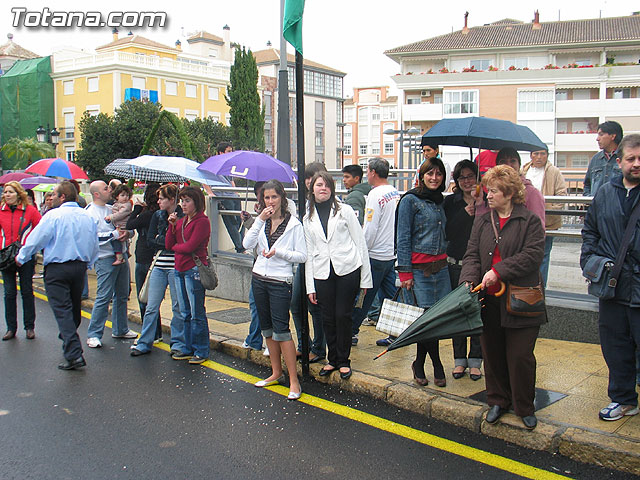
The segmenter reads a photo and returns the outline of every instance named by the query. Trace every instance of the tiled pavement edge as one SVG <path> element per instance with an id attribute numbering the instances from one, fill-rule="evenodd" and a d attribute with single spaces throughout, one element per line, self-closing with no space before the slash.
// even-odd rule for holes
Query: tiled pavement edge
<path id="1" fill-rule="evenodd" d="M 487 404 L 451 394 L 443 390 L 415 386 L 410 383 L 392 380 L 353 369 L 352 377 L 345 381 L 335 375 L 321 378 L 318 374 L 322 364 L 311 364 L 310 369 L 311 376 L 317 381 L 334 385 L 339 388 L 383 400 L 396 407 L 414 412 L 528 448 L 560 454 L 574 460 L 637 474 L 640 472 L 640 428 L 636 437 L 604 432 L 538 416 L 538 427 L 532 431 L 526 430 L 518 417 L 510 413 L 506 414 L 495 424 L 488 424 L 484 419 L 488 408 Z M 211 333 L 210 338 L 211 348 L 239 358 L 246 359 L 260 365 L 270 366 L 269 359 L 259 351 L 242 348 L 242 339 Z M 129 321 L 141 324 L 139 311 L 129 309 Z M 92 299 L 83 301 L 84 310 L 91 310 L 93 303 Z M 44 292 L 41 281 L 34 281 L 34 289 Z M 169 325 L 163 323 L 162 330 L 169 333 Z M 134 299 L 128 305 L 137 305 Z M 301 365 L 297 368 L 301 375 Z"/>

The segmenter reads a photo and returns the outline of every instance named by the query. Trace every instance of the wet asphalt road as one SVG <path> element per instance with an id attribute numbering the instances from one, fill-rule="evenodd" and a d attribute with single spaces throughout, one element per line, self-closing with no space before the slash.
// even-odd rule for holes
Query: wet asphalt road
<path id="1" fill-rule="evenodd" d="M 156 479 L 213 478 L 228 479 L 403 478 L 453 479 L 479 477 L 493 479 L 520 478 L 513 474 L 409 440 L 298 402 L 288 402 L 285 397 L 203 367 L 174 361 L 163 351 L 155 348 L 153 354 L 133 359 L 129 354 L 130 341 L 114 340 L 106 328 L 103 349 L 85 349 L 87 368 L 69 373 L 55 368 L 62 358 L 55 322 L 47 303 L 37 299 L 36 340 L 27 341 L 22 330 L 14 341 L 0 342 L 0 479 Z M 561 457 L 518 447 L 390 407 L 382 402 L 355 395 L 315 382 L 304 382 L 304 392 L 552 472 L 576 478 L 595 479 L 636 477 L 576 463 Z M 260 377 L 268 376 L 267 369 L 214 352 L 212 360 Z M 86 339 L 87 319 L 81 327 L 81 338 Z"/>

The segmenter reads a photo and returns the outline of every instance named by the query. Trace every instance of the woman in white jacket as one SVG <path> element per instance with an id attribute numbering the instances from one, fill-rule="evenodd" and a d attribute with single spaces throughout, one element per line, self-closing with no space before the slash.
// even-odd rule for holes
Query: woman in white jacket
<path id="1" fill-rule="evenodd" d="M 319 373 L 324 377 L 339 368 L 341 379 L 348 379 L 351 375 L 350 361 L 351 339 L 351 320 L 355 299 L 359 290 L 373 287 L 368 253 L 362 229 L 353 210 L 350 206 L 338 202 L 335 195 L 335 184 L 332 177 L 326 172 L 318 172 L 312 179 L 309 190 L 309 208 L 304 220 L 308 259 L 305 265 L 306 287 L 310 302 L 319 304 L 328 348 L 328 362 Z"/>
<path id="2" fill-rule="evenodd" d="M 244 237 L 243 244 L 244 248 L 250 250 L 257 246 L 258 255 L 253 267 L 252 280 L 252 288 L 261 328 L 269 350 L 272 369 L 272 375 L 256 383 L 255 387 L 264 387 L 284 382 L 281 360 L 281 352 L 284 357 L 290 379 L 290 391 L 287 399 L 294 400 L 300 398 L 302 391 L 297 375 L 296 364 L 296 352 L 289 327 L 289 309 L 292 293 L 293 269 L 294 263 L 304 263 L 307 258 L 303 229 L 301 223 L 287 211 L 287 200 L 283 185 L 278 180 L 270 180 L 263 187 L 264 208 Z"/>

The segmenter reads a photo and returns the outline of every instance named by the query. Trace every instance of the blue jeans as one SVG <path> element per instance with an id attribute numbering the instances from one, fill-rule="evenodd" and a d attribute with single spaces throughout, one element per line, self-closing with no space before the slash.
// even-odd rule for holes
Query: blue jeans
<path id="1" fill-rule="evenodd" d="M 242 234 L 240 231 L 242 221 L 239 215 L 222 215 L 223 222 L 232 241 L 236 250 L 236 252 L 241 253 L 245 250 L 242 244 Z M 241 210 L 242 206 L 241 201 L 237 199 L 226 199 L 218 201 L 223 210 Z"/>
<path id="2" fill-rule="evenodd" d="M 23 320 L 24 330 L 34 329 L 36 313 L 35 310 L 35 302 L 33 292 L 33 277 L 35 266 L 35 260 L 31 259 L 21 266 L 13 265 L 1 272 L 4 284 L 4 298 L 5 318 L 8 331 L 17 332 L 17 285 L 16 278 L 19 274 L 20 292 L 22 300 Z"/>
<path id="3" fill-rule="evenodd" d="M 208 358 L 210 349 L 209 338 L 209 328 L 205 308 L 205 291 L 201 283 L 197 267 L 195 267 L 183 272 L 175 271 L 176 279 L 177 295 L 184 323 L 184 327 L 181 332 L 178 325 L 176 325 L 176 337 L 182 336 L 185 340 L 184 349 L 173 348 L 187 354 L 193 353 L 193 355 L 203 358 Z M 175 336 L 172 328 L 172 338 Z"/>
<path id="4" fill-rule="evenodd" d="M 254 295 L 255 302 L 258 313 L 262 335 L 266 338 L 272 337 L 273 340 L 281 342 L 291 340 L 291 334 L 289 326 L 289 309 L 291 301 L 292 289 L 292 285 L 285 283 L 276 283 L 264 281 L 256 278 L 252 278 L 252 288 Z"/>
<path id="5" fill-rule="evenodd" d="M 549 269 L 550 259 L 550 255 L 554 238 L 550 235 L 546 235 L 545 240 L 544 255 L 542 263 L 540 268 L 540 272 L 542 277 L 543 285 L 546 288 Z"/>
<path id="6" fill-rule="evenodd" d="M 253 292 L 253 288 L 251 286 L 249 293 L 249 303 L 251 315 L 251 321 L 249 329 L 249 333 L 246 338 L 245 341 L 252 349 L 257 350 L 262 350 L 262 335 L 258 313 Z"/>
<path id="7" fill-rule="evenodd" d="M 413 269 L 414 283 L 414 290 L 419 308 L 429 308 L 446 295 L 451 292 L 451 286 L 448 268 L 445 268 L 427 277 L 426 277 L 421 270 Z"/>
<path id="8" fill-rule="evenodd" d="M 352 336 L 357 335 L 362 322 L 367 315 L 379 291 L 382 291 L 385 297 L 392 298 L 396 292 L 395 281 L 395 272 L 394 270 L 395 260 L 391 260 L 383 261 L 370 258 L 371 271 L 373 282 L 373 287 L 368 289 L 364 299 L 362 308 L 354 308 L 352 318 Z"/>
<path id="9" fill-rule="evenodd" d="M 310 350 L 315 356 L 326 357 L 326 340 L 322 323 L 320 308 L 318 304 L 313 304 L 307 301 L 308 311 L 311 314 L 314 332 L 313 342 L 309 339 Z M 299 300 L 300 290 L 304 281 L 301 275 L 301 270 L 299 267 L 296 271 L 293 282 L 293 287 L 291 304 L 290 308 L 296 330 L 298 344 L 297 349 L 300 353 L 302 350 L 302 315 L 299 305 Z"/>
<path id="10" fill-rule="evenodd" d="M 172 350 L 185 351 L 184 330 L 184 323 L 178 299 L 174 269 L 166 269 L 154 268 L 149 278 L 149 292 L 148 301 L 143 319 L 142 331 L 137 343 L 137 349 L 144 352 L 151 351 L 153 342 L 156 337 L 156 326 L 160 317 L 160 307 L 165 296 L 167 286 L 169 286 L 173 314 L 171 322 L 171 346 Z"/>
<path id="11" fill-rule="evenodd" d="M 367 313 L 367 317 L 371 320 L 376 321 L 378 320 L 384 299 L 387 298 L 383 293 L 382 290 L 379 290 L 377 295 Z M 394 297 L 389 297 L 392 298 Z"/>
<path id="12" fill-rule="evenodd" d="M 109 304 L 113 298 L 112 319 L 112 334 L 117 336 L 126 334 L 129 330 L 127 319 L 127 302 L 129 291 L 129 266 L 128 261 L 113 267 L 114 255 L 99 259 L 95 264 L 97 280 L 97 286 L 96 297 L 87 334 L 87 338 L 102 338 L 108 314 Z M 126 261 L 126 254 L 124 255 Z"/>

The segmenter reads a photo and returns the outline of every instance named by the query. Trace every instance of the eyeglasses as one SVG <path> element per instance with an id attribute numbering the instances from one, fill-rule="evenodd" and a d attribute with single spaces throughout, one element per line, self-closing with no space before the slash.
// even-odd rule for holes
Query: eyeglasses
<path id="1" fill-rule="evenodd" d="M 469 175 L 467 176 L 460 176 L 458 179 L 458 181 L 463 181 L 461 182 L 475 180 L 476 178 L 476 176 L 474 175 Z"/>

